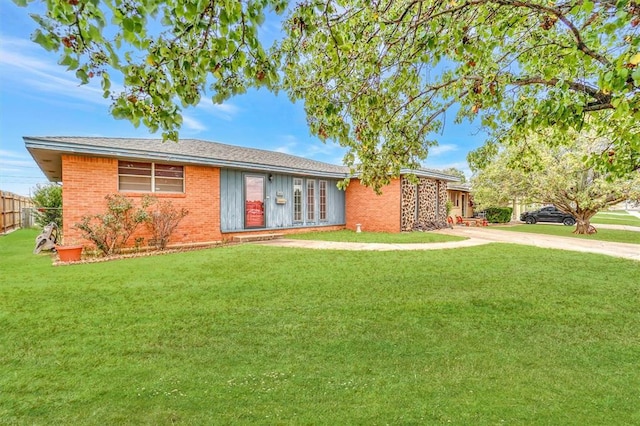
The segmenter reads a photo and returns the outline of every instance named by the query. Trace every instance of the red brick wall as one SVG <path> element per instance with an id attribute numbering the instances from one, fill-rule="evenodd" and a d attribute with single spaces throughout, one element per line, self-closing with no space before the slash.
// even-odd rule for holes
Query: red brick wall
<path id="1" fill-rule="evenodd" d="M 401 190 L 400 179 L 393 179 L 389 185 L 382 188 L 382 195 L 377 195 L 372 189 L 361 184 L 358 179 L 351 179 L 346 191 L 346 225 L 347 229 L 356 230 L 356 224 L 361 224 L 362 231 L 369 232 L 400 232 L 401 228 L 401 210 L 400 206 L 401 198 Z"/>
<path id="2" fill-rule="evenodd" d="M 118 193 L 118 160 L 114 159 L 67 155 L 62 155 L 63 195 L 63 231 L 65 242 L 82 240 L 81 232 L 73 228 L 83 215 L 103 213 L 106 211 L 106 195 Z M 220 231 L 220 169 L 201 166 L 184 166 L 185 194 L 157 194 L 122 192 L 123 195 L 139 203 L 144 195 L 154 195 L 161 200 L 170 200 L 176 209 L 186 208 L 189 212 L 172 235 L 170 244 L 179 244 L 220 241 L 222 239 Z M 130 245 L 134 244 L 136 237 L 141 236 L 148 238 L 149 234 L 143 226 L 129 241 Z"/>

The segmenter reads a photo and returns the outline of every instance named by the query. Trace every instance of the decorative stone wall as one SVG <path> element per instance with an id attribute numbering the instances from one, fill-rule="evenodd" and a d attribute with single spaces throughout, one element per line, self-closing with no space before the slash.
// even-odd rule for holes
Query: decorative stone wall
<path id="1" fill-rule="evenodd" d="M 419 178 L 419 185 L 415 185 L 403 176 L 402 181 L 402 199 L 401 208 L 402 216 L 401 220 L 402 224 L 402 231 L 410 231 L 418 226 L 434 222 L 446 222 L 446 211 L 447 191 L 446 182 L 427 178 Z"/>
<path id="2" fill-rule="evenodd" d="M 438 193 L 439 201 L 439 209 L 438 213 L 437 220 L 440 221 L 446 222 L 447 218 L 446 209 L 446 204 L 448 200 L 447 182 L 443 181 L 440 181 L 439 188 L 439 195 Z"/>
<path id="3" fill-rule="evenodd" d="M 416 186 L 403 176 L 401 179 L 401 231 L 408 231 L 412 230 L 416 222 L 416 209 L 417 195 Z"/>

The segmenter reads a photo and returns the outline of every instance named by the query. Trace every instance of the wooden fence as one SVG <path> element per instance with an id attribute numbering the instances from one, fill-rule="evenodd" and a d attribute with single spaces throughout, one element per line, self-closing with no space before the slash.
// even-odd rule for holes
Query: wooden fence
<path id="1" fill-rule="evenodd" d="M 0 216 L 0 233 L 4 234 L 13 230 L 23 227 L 28 227 L 33 226 L 33 213 L 35 208 L 33 201 L 28 197 L 18 195 L 8 192 L 0 191 L 0 205 L 1 209 Z"/>

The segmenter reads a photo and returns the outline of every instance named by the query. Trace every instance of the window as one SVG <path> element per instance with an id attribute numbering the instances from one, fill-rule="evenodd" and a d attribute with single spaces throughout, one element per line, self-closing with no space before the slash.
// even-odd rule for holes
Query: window
<path id="1" fill-rule="evenodd" d="M 320 180 L 319 183 L 319 221 L 327 221 L 327 181 Z"/>
<path id="2" fill-rule="evenodd" d="M 303 220 L 302 204 L 303 196 L 303 182 L 301 178 L 293 178 L 293 205 L 294 211 L 293 218 L 294 222 L 302 222 Z"/>
<path id="3" fill-rule="evenodd" d="M 451 201 L 453 206 L 458 207 L 459 207 L 459 199 L 458 192 L 450 192 L 449 196 L 450 200 Z"/>
<path id="4" fill-rule="evenodd" d="M 172 193 L 184 193 L 184 173 L 183 166 L 170 165 L 166 164 L 149 163 L 126 161 L 119 161 L 118 168 L 119 190 L 122 191 L 145 192 Z"/>
<path id="5" fill-rule="evenodd" d="M 315 222 L 315 180 L 307 180 L 307 192 L 306 196 L 307 202 L 307 222 Z"/>

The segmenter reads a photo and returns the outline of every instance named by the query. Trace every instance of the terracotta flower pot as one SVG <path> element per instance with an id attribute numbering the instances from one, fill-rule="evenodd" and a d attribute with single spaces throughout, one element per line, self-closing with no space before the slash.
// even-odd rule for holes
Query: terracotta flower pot
<path id="1" fill-rule="evenodd" d="M 56 245 L 56 251 L 58 255 L 59 260 L 63 262 L 70 262 L 77 261 L 81 260 L 81 256 L 83 247 L 82 245 L 78 245 L 62 246 Z"/>

